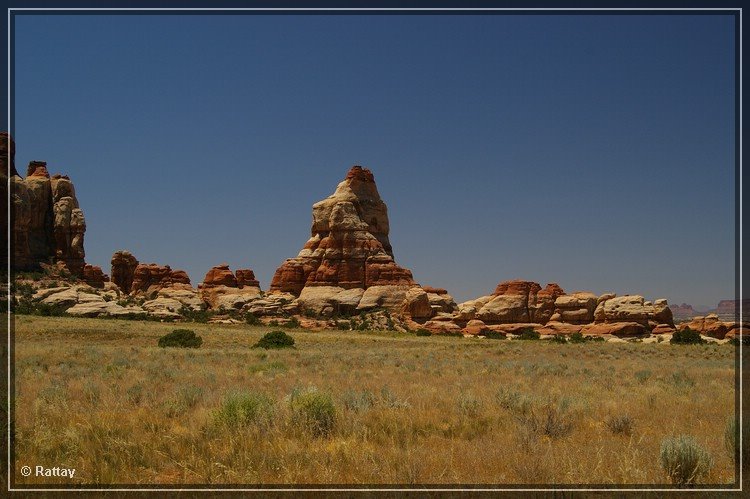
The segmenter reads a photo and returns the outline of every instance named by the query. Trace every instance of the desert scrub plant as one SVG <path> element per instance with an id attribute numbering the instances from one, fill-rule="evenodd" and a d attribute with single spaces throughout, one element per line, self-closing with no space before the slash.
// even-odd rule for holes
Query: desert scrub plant
<path id="1" fill-rule="evenodd" d="M 428 330 L 424 328 L 420 328 L 416 330 L 416 336 L 432 336 L 432 333 Z"/>
<path id="2" fill-rule="evenodd" d="M 727 421 L 725 428 L 725 432 L 724 439 L 725 447 L 731 457 L 734 459 L 737 454 L 738 447 L 739 441 L 739 435 L 735 417 L 730 417 Z"/>
<path id="3" fill-rule="evenodd" d="M 252 348 L 276 349 L 285 348 L 294 348 L 295 343 L 294 338 L 282 331 L 277 330 L 265 334 Z"/>
<path id="4" fill-rule="evenodd" d="M 523 340 L 536 340 L 540 339 L 540 334 L 532 328 L 524 328 L 521 332 L 520 337 L 519 335 L 518 339 Z"/>
<path id="5" fill-rule="evenodd" d="M 631 436 L 634 428 L 634 419 L 630 416 L 626 414 L 610 416 L 605 423 L 606 427 L 614 434 L 619 434 L 627 436 Z"/>
<path id="6" fill-rule="evenodd" d="M 359 391 L 349 389 L 342 396 L 343 405 L 347 409 L 356 412 L 363 412 L 371 408 L 375 403 L 375 395 L 367 389 Z"/>
<path id="7" fill-rule="evenodd" d="M 707 341 L 703 339 L 698 331 L 693 330 L 689 328 L 686 328 L 682 330 L 678 330 L 674 332 L 670 341 L 671 344 L 703 344 Z"/>
<path id="8" fill-rule="evenodd" d="M 587 340 L 586 339 L 581 332 L 574 332 L 574 333 L 570 335 L 569 342 L 572 343 L 583 343 Z"/>
<path id="9" fill-rule="evenodd" d="M 473 417 L 478 415 L 482 408 L 483 404 L 482 399 L 473 394 L 470 390 L 467 392 L 462 392 L 458 395 L 457 403 L 460 413 L 467 416 Z"/>
<path id="10" fill-rule="evenodd" d="M 262 325 L 262 321 L 256 316 L 251 312 L 247 312 L 245 315 L 245 322 L 250 325 Z"/>
<path id="11" fill-rule="evenodd" d="M 496 394 L 495 398 L 499 406 L 505 409 L 518 414 L 524 415 L 529 413 L 533 404 L 533 400 L 531 396 L 524 394 L 515 389 L 507 387 L 501 387 Z"/>
<path id="12" fill-rule="evenodd" d="M 563 344 L 567 344 L 568 342 L 565 336 L 561 334 L 555 334 L 552 339 L 552 342 L 555 343 Z"/>
<path id="13" fill-rule="evenodd" d="M 201 337 L 196 335 L 194 331 L 187 329 L 177 329 L 172 332 L 159 338 L 158 342 L 158 346 L 163 348 L 166 347 L 194 348 L 200 347 L 203 341 Z"/>
<path id="14" fill-rule="evenodd" d="M 661 465 L 671 482 L 681 487 L 695 484 L 700 478 L 708 473 L 713 465 L 713 460 L 709 453 L 695 441 L 691 435 L 680 435 L 675 437 L 665 437 L 661 443 L 660 456 Z"/>
<path id="15" fill-rule="evenodd" d="M 239 428 L 253 425 L 262 428 L 267 428 L 273 423 L 275 414 L 275 403 L 270 397 L 263 393 L 249 392 L 237 392 L 228 394 L 224 399 L 220 407 L 213 413 L 213 419 L 216 424 L 232 428 Z"/>
<path id="16" fill-rule="evenodd" d="M 334 428 L 336 421 L 336 408 L 333 399 L 330 394 L 319 391 L 314 386 L 303 390 L 294 390 L 290 396 L 289 401 L 289 405 L 291 412 L 292 422 L 300 428 L 309 432 L 314 436 L 327 436 L 331 434 Z"/>
<path id="17" fill-rule="evenodd" d="M 644 384 L 651 378 L 652 372 L 649 370 L 639 370 L 634 373 L 634 375 L 636 379 L 640 384 Z"/>
<path id="18" fill-rule="evenodd" d="M 572 415 L 569 413 L 567 399 L 564 399 L 558 403 L 548 402 L 539 410 L 539 415 L 532 407 L 527 414 L 515 416 L 519 426 L 534 434 L 546 436 L 553 440 L 561 438 L 571 433 L 574 427 L 574 421 Z"/>
<path id="19" fill-rule="evenodd" d="M 490 339 L 503 340 L 506 338 L 505 334 L 495 331 L 488 331 L 484 333 L 485 338 Z"/>
<path id="20" fill-rule="evenodd" d="M 693 388 L 696 384 L 695 380 L 691 377 L 683 370 L 674 372 L 669 380 L 672 385 L 679 391 L 685 391 Z"/>

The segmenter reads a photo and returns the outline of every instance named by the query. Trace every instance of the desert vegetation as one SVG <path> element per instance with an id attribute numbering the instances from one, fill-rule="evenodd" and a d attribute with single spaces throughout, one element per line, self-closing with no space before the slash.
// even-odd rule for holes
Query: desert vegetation
<path id="1" fill-rule="evenodd" d="M 26 315 L 15 318 L 15 482 L 20 483 L 70 484 L 66 478 L 21 477 L 21 466 L 39 464 L 76 468 L 75 483 L 96 484 L 476 484 L 661 484 L 679 487 L 734 483 L 738 437 L 734 412 L 735 346 L 731 344 L 608 343 L 600 342 L 509 341 L 386 331 L 318 331 L 284 328 L 296 348 L 251 348 L 275 328 L 245 324 L 226 325 L 191 323 L 188 327 L 203 341 L 199 348 L 159 348 L 159 339 L 172 333 L 176 325 L 151 321 L 91 319 Z"/>

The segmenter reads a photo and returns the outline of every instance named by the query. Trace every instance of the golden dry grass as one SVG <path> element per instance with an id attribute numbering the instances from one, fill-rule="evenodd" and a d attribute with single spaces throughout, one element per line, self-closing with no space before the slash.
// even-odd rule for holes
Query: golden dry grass
<path id="1" fill-rule="evenodd" d="M 548 342 L 413 336 L 409 334 L 290 331 L 298 346 L 293 350 L 263 351 L 249 348 L 270 328 L 197 324 L 186 325 L 204 338 L 201 349 L 158 349 L 156 339 L 179 326 L 152 322 L 19 316 L 15 323 L 15 483 L 71 483 L 65 478 L 22 477 L 18 470 L 25 464 L 76 468 L 75 483 L 108 484 L 670 484 L 658 460 L 663 437 L 685 433 L 693 436 L 714 458 L 714 466 L 701 483 L 730 484 L 734 482 L 734 463 L 724 444 L 725 424 L 734 413 L 734 347 L 730 345 L 671 346 L 666 344 L 594 343 L 561 345 Z M 315 436 L 291 418 L 288 395 L 310 385 L 333 398 L 337 417 L 330 436 Z M 275 404 L 269 421 L 240 425 L 222 424 L 215 415 L 231 393 L 266 394 Z M 632 432 L 614 433 L 611 418 L 621 414 L 632 419 Z"/>

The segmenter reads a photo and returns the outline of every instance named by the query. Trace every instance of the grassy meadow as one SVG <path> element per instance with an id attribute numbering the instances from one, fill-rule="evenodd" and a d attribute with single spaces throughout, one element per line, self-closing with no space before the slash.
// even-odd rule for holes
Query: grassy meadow
<path id="1" fill-rule="evenodd" d="M 548 341 L 497 340 L 455 337 L 422 337 L 407 333 L 286 330 L 295 338 L 295 349 L 265 350 L 250 347 L 272 328 L 245 325 L 173 324 L 139 321 L 17 316 L 15 324 L 15 484 L 555 484 L 672 484 L 660 463 L 660 448 L 665 437 L 688 434 L 709 454 L 713 465 L 697 482 L 728 485 L 734 482 L 734 458 L 726 444 L 727 421 L 734 416 L 735 346 L 714 344 L 677 346 L 666 343 L 605 343 L 559 344 Z M 198 349 L 158 348 L 158 338 L 182 326 L 193 330 L 204 339 Z M 21 476 L 23 465 L 77 468 L 74 479 Z"/>

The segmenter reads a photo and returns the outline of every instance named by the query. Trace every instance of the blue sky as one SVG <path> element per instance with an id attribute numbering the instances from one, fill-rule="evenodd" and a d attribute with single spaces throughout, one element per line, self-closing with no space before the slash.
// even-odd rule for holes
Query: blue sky
<path id="1" fill-rule="evenodd" d="M 312 203 L 330 195 L 353 163 L 371 167 L 390 215 L 392 241 L 397 262 L 411 269 L 419 283 L 447 288 L 459 301 L 490 293 L 499 281 L 515 278 L 558 283 L 567 291 L 634 293 L 709 306 L 734 295 L 735 142 L 734 23 L 732 16 L 703 15 L 27 15 L 15 16 L 15 137 L 19 172 L 31 160 L 47 160 L 50 171 L 70 174 L 87 219 L 86 260 L 107 270 L 112 252 L 128 248 L 141 262 L 155 262 L 186 270 L 196 285 L 213 264 L 253 268 L 265 290 L 278 264 L 299 251 L 309 235 Z"/>

